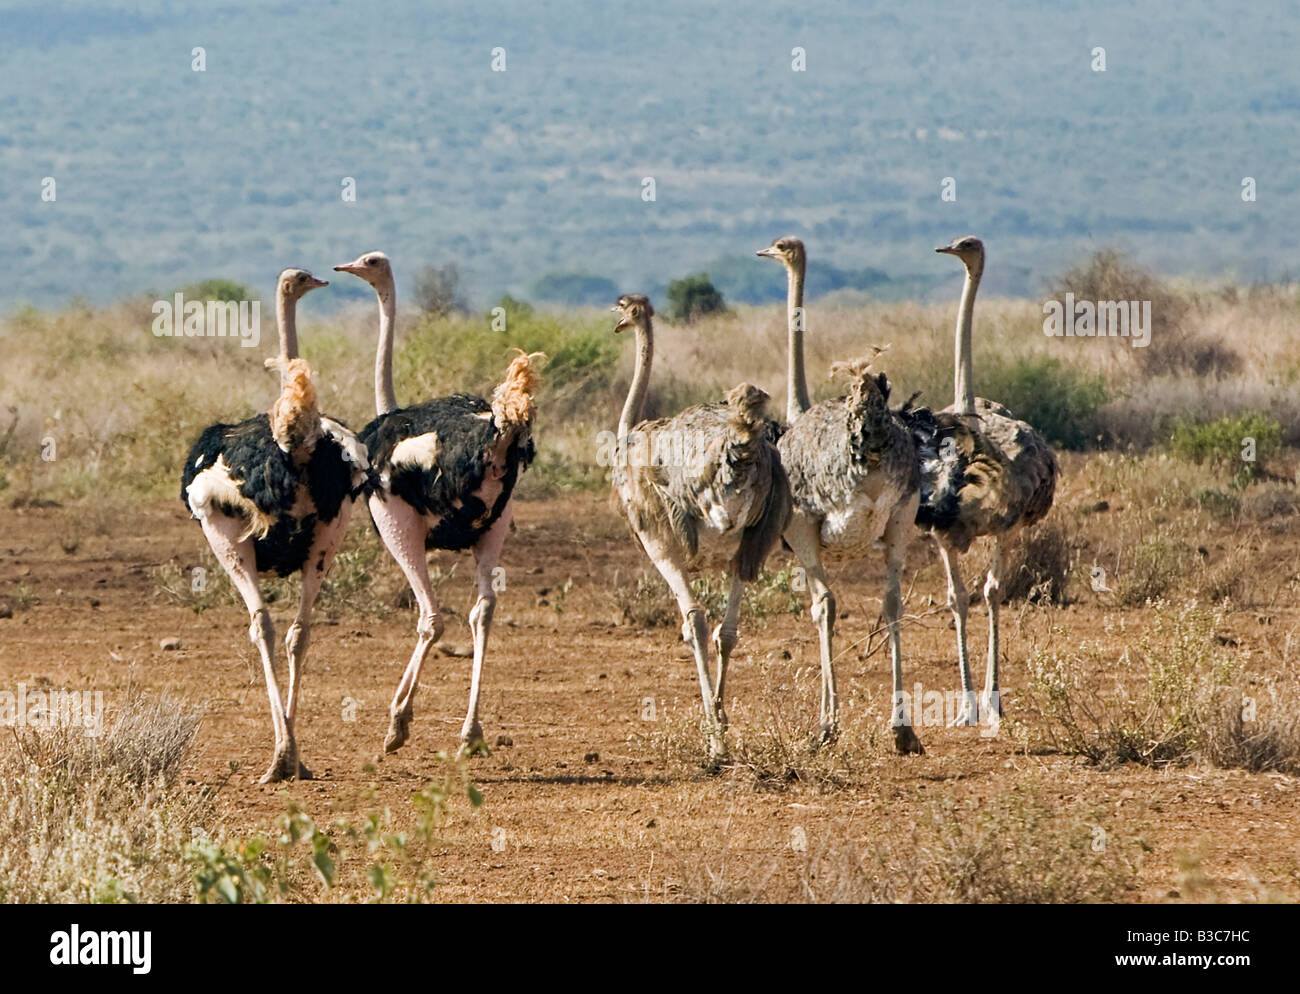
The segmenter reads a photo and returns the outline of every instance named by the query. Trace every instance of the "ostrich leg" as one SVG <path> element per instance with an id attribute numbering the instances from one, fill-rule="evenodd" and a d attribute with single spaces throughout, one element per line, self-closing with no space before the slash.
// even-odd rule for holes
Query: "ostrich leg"
<path id="1" fill-rule="evenodd" d="M 905 700 L 903 686 L 900 630 L 901 624 L 901 606 L 900 577 L 909 536 L 908 532 L 915 517 L 919 498 L 915 496 L 895 510 L 885 531 L 887 579 L 883 610 L 890 643 L 894 704 L 892 726 L 896 750 L 903 754 L 923 754 L 924 750 L 911 722 L 915 717 L 917 702 L 912 702 L 912 716 L 902 713 Z"/>
<path id="2" fill-rule="evenodd" d="M 289 738 L 294 747 L 297 779 L 313 780 L 313 774 L 297 755 L 296 726 L 297 703 L 301 687 L 301 679 L 310 639 L 313 606 L 345 532 L 350 512 L 350 502 L 344 502 L 336 519 L 316 533 L 302 572 L 302 584 L 299 610 L 285 636 L 286 653 L 289 663 L 289 686 L 285 716 Z"/>
<path id="3" fill-rule="evenodd" d="M 958 553 L 949 547 L 939 538 L 939 551 L 948 577 L 948 604 L 953 613 L 958 644 L 962 702 L 959 713 L 952 724 L 967 726 L 976 724 L 976 704 L 967 645 L 966 632 L 969 595 L 962 582 L 959 570 Z"/>
<path id="4" fill-rule="evenodd" d="M 796 512 L 784 537 L 803 567 L 811 598 L 811 615 L 818 629 L 821 673 L 821 692 L 819 745 L 833 741 L 838 732 L 837 718 L 838 702 L 833 665 L 833 639 L 837 608 L 821 558 L 819 530 L 818 523 Z"/>
<path id="5" fill-rule="evenodd" d="M 249 539 L 240 541 L 238 537 L 244 530 L 244 521 L 214 512 L 201 519 L 202 528 L 211 548 L 243 599 L 250 614 L 250 639 L 257 649 L 261 658 L 270 706 L 274 738 L 274 751 L 272 763 L 261 779 L 262 784 L 293 778 L 297 772 L 296 746 L 285 713 L 274 669 L 274 627 L 261 595 L 256 572 L 256 556 L 253 542 Z"/>
<path id="6" fill-rule="evenodd" d="M 460 738 L 463 750 L 470 748 L 483 739 L 483 731 L 478 719 L 478 713 L 483 665 L 496 601 L 496 593 L 493 586 L 494 576 L 510 526 L 513 514 L 513 502 L 508 502 L 500 517 L 479 540 L 474 549 L 477 568 L 477 600 L 469 615 L 474 651 L 469 702 Z"/>
<path id="7" fill-rule="evenodd" d="M 683 618 L 682 636 L 691 648 L 695 659 L 703 707 L 703 729 L 708 742 L 710 766 L 715 769 L 726 755 L 725 741 L 714 710 L 715 697 L 711 685 L 708 664 L 708 630 L 705 612 L 696 599 L 690 585 L 684 564 L 675 549 L 648 533 L 637 532 L 648 555 L 674 594 Z"/>
<path id="8" fill-rule="evenodd" d="M 993 555 L 983 592 L 988 612 L 989 630 L 988 657 L 984 695 L 981 704 L 981 713 L 990 723 L 1003 715 L 1000 698 L 998 675 L 999 649 L 999 604 L 1001 597 L 1001 579 L 1004 559 L 1003 536 L 997 536 L 994 540 Z"/>
<path id="9" fill-rule="evenodd" d="M 713 639 L 718 656 L 717 669 L 717 677 L 713 688 L 714 700 L 714 713 L 720 728 L 725 731 L 728 724 L 724 706 L 724 688 L 726 672 L 730 655 L 738 641 L 738 624 L 740 609 L 742 604 L 744 583 L 737 577 L 732 576 L 724 617 L 719 626 L 714 630 Z"/>
<path id="10" fill-rule="evenodd" d="M 383 746 L 386 752 L 394 752 L 408 740 L 413 712 L 413 697 L 417 688 L 420 671 L 430 648 L 443 634 L 443 624 L 438 606 L 430 583 L 424 543 L 427 525 L 422 516 L 402 500 L 391 496 L 387 501 L 372 495 L 369 505 L 373 519 L 384 543 L 402 570 L 418 603 L 417 642 L 390 706 L 390 727 Z"/>

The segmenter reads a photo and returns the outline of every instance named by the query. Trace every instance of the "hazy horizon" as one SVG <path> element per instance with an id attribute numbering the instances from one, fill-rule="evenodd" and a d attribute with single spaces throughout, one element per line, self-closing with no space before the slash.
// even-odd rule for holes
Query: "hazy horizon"
<path id="1" fill-rule="evenodd" d="M 2 309 L 83 298 L 99 302 L 224 276 L 267 294 L 281 268 L 296 264 L 317 272 L 376 247 L 390 253 L 403 288 L 422 265 L 457 262 L 476 307 L 507 291 L 525 297 L 541 275 L 572 272 L 608 279 L 621 289 L 658 292 L 668 280 L 725 263 L 742 300 L 776 299 L 785 293 L 780 271 L 752 253 L 784 233 L 808 242 L 811 271 L 833 265 L 850 284 L 879 297 L 956 295 L 960 282 L 952 260 L 933 255 L 934 245 L 973 231 L 988 244 L 987 293 L 1034 296 L 1049 276 L 1101 246 L 1118 246 L 1158 272 L 1275 280 L 1292 272 L 1300 183 L 1289 166 L 1300 108 L 1300 37 L 1281 4 L 1225 12 L 1209 4 L 1064 4 L 1049 12 L 1024 2 L 958 11 L 941 4 L 749 3 L 742 19 L 723 4 L 489 4 L 429 6 L 414 2 L 264 6 L 243 1 L 193 10 L 165 3 L 0 3 L 0 189 Z M 358 282 L 341 280 L 340 303 L 369 291 Z M 956 202 L 940 200 L 944 177 L 956 180 Z M 1242 178 L 1255 180 L 1258 200 L 1242 201 Z M 356 202 L 341 199 L 344 177 L 355 179 Z M 1094 47 L 1105 48 L 1106 71 L 1093 71 Z M 55 178 L 56 200 L 42 201 L 44 178 Z M 644 177 L 655 178 L 655 201 L 642 200 Z M 204 48 L 206 71 L 193 71 L 193 48 Z M 493 49 L 504 48 L 505 72 L 492 71 Z M 806 70 L 793 71 L 794 49 L 803 49 Z"/>

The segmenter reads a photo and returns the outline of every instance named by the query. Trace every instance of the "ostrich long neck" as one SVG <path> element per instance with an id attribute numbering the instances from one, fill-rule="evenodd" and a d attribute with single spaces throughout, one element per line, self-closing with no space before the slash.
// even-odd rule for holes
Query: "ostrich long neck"
<path id="1" fill-rule="evenodd" d="M 276 308 L 277 324 L 279 330 L 280 352 L 281 357 L 286 360 L 298 358 L 298 342 L 296 330 L 296 300 L 292 299 L 288 293 L 282 289 L 277 292 Z"/>
<path id="2" fill-rule="evenodd" d="M 653 340 L 650 320 L 647 316 L 642 324 L 638 322 L 636 332 L 637 349 L 633 379 L 619 420 L 618 435 L 619 444 L 626 444 L 626 439 L 632 426 L 640 417 L 648 387 L 653 355 Z"/>
<path id="3" fill-rule="evenodd" d="M 380 321 L 379 338 L 375 369 L 375 391 L 376 413 L 380 415 L 388 413 L 397 409 L 393 383 L 393 343 L 396 307 L 395 302 L 395 288 L 391 282 L 376 290 L 380 308 Z"/>
<path id="4" fill-rule="evenodd" d="M 787 307 L 788 340 L 787 420 L 791 422 L 810 407 L 805 371 L 803 338 L 805 321 L 803 307 L 804 282 L 806 262 L 801 258 L 796 264 L 788 267 L 788 284 Z"/>
<path id="5" fill-rule="evenodd" d="M 962 292 L 956 329 L 954 391 L 954 407 L 957 414 L 973 414 L 975 397 L 972 379 L 972 327 L 974 302 L 980 278 L 968 269 Z"/>

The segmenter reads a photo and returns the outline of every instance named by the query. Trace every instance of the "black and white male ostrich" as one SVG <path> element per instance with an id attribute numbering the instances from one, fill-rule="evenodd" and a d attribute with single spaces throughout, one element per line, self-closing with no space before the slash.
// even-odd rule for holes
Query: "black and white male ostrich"
<path id="1" fill-rule="evenodd" d="M 478 714 L 484 660 L 496 599 L 494 576 L 512 520 L 514 486 L 535 455 L 532 431 L 540 354 L 515 356 L 490 401 L 462 393 L 400 408 L 393 393 L 392 363 L 396 306 L 394 277 L 387 255 L 372 251 L 334 269 L 360 277 L 375 289 L 381 314 L 375 372 L 376 416 L 359 435 L 368 451 L 373 474 L 367 488 L 368 504 L 376 529 L 406 577 L 418 605 L 417 643 L 392 701 L 385 750 L 393 753 L 408 740 L 420 670 L 431 647 L 443 634 L 443 621 L 429 578 L 426 549 L 473 550 L 477 567 L 477 598 L 469 616 L 474 652 L 469 704 L 460 737 L 463 746 L 471 746 L 484 738 Z"/>
<path id="2" fill-rule="evenodd" d="M 745 382 L 728 392 L 725 402 L 691 406 L 674 417 L 632 424 L 640 415 L 648 388 L 653 354 L 652 306 L 644 295 L 624 295 L 614 309 L 620 316 L 614 332 L 635 327 L 637 349 L 634 376 L 618 424 L 616 457 L 612 474 L 614 495 L 641 546 L 671 588 L 683 617 L 683 637 L 694 653 L 703 705 L 704 727 L 712 763 L 725 756 L 723 693 L 727 662 L 738 638 L 738 618 L 744 584 L 756 578 L 759 568 L 776 545 L 790 515 L 789 486 L 773 441 L 777 425 L 766 417 L 767 393 Z M 710 685 L 707 617 L 690 586 L 690 571 L 717 564 L 726 566 L 731 580 L 724 619 L 712 635 L 719 655 L 716 685 Z"/>
<path id="3" fill-rule="evenodd" d="M 948 602 L 955 619 L 963 703 L 955 725 L 977 724 L 980 715 L 1002 715 L 998 676 L 999 650 L 998 613 L 1005 548 L 1019 530 L 1043 518 L 1052 506 L 1059 470 L 1056 457 L 1042 435 L 999 403 L 975 397 L 972 379 L 972 330 L 974 299 L 984 270 L 985 252 L 982 241 L 967 235 L 935 250 L 961 259 L 966 272 L 956 329 L 953 405 L 940 412 L 903 412 L 911 420 L 921 459 L 922 498 L 916 522 L 931 532 L 937 541 L 948 578 Z M 966 641 L 966 623 L 969 598 L 959 572 L 958 559 L 980 535 L 993 537 L 993 552 L 983 591 L 989 619 L 988 657 L 983 698 L 977 710 Z"/>
<path id="4" fill-rule="evenodd" d="M 299 756 L 295 730 L 298 695 L 309 641 L 312 607 L 344 535 L 354 498 L 360 493 L 367 471 L 367 456 L 355 436 L 339 423 L 320 414 L 309 367 L 297 354 L 295 315 L 297 301 L 305 292 L 328 284 L 299 269 L 287 269 L 280 276 L 276 291 L 281 355 L 266 362 L 281 372 L 281 394 L 270 411 L 234 425 L 214 424 L 202 433 L 187 456 L 182 478 L 182 499 L 200 524 L 215 555 L 244 600 L 251 617 L 250 637 L 261 657 L 271 709 L 274 738 L 274 756 L 262 782 L 312 778 Z M 275 673 L 274 627 L 257 583 L 260 572 L 286 576 L 302 572 L 301 606 L 285 637 L 290 676 L 287 697 L 283 702 Z"/>
<path id="5" fill-rule="evenodd" d="M 902 677 L 900 575 L 919 500 L 920 480 L 916 450 L 906 422 L 888 407 L 890 386 L 884 374 L 871 373 L 871 359 L 835 364 L 831 372 L 847 374 L 850 389 L 845 396 L 810 405 L 804 374 L 802 297 L 807 254 L 801 239 L 786 235 L 756 254 L 782 262 L 788 273 L 788 384 L 787 415 L 790 423 L 778 444 L 793 496 L 794 510 L 783 537 L 805 570 L 812 601 L 811 614 L 818 627 L 822 678 L 821 738 L 824 743 L 836 735 L 838 702 L 833 666 L 833 640 L 836 606 L 823 563 L 826 558 L 858 558 L 883 545 L 887 572 L 883 611 L 890 641 L 894 697 L 891 724 L 897 750 L 907 754 L 924 752 L 905 710 Z"/>

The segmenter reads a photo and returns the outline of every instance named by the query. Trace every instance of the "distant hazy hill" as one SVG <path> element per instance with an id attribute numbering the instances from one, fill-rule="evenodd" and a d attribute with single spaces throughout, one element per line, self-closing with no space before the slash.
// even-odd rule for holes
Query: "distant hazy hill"
<path id="1" fill-rule="evenodd" d="M 321 269 L 375 247 L 391 253 L 404 285 L 422 264 L 459 261 L 476 303 L 507 290 L 524 296 L 540 277 L 559 273 L 644 291 L 690 272 L 709 271 L 729 296 L 758 301 L 783 294 L 780 269 L 751 255 L 777 235 L 796 232 L 809 243 L 813 289 L 859 288 L 878 296 L 957 291 L 953 260 L 933 256 L 933 245 L 972 230 L 988 241 L 990 292 L 1037 293 L 1045 276 L 1098 244 L 1119 244 L 1159 270 L 1274 276 L 1295 271 L 1300 197 L 1295 138 L 1300 119 L 1300 29 L 1293 7 L 1266 3 L 1219 11 L 1194 3 L 979 3 L 698 3 L 430 2 L 182 5 L 55 2 L 0 5 L 0 304 L 108 298 L 223 276 L 267 290 L 285 264 Z M 1244 176 L 1256 179 L 1259 202 L 1242 203 Z M 942 178 L 956 179 L 957 202 L 940 201 Z M 41 202 L 42 178 L 56 179 L 57 201 Z M 1106 72 L 1090 69 L 1095 46 L 1106 48 Z M 206 49 L 206 72 L 191 71 L 193 48 Z M 356 203 L 340 199 L 344 177 L 355 179 Z M 505 48 L 506 72 L 492 72 L 493 48 Z M 794 48 L 805 50 L 806 72 L 791 71 Z M 642 200 L 643 178 L 654 177 L 655 201 Z M 362 293 L 359 282 L 339 280 L 340 293 Z"/>

